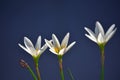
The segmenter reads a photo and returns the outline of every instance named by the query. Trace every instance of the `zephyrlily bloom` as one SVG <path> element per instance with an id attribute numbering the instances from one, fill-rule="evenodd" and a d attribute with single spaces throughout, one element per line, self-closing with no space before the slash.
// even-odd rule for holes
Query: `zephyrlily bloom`
<path id="1" fill-rule="evenodd" d="M 51 42 L 46 39 L 45 40 L 46 43 L 50 49 L 49 50 L 53 53 L 57 55 L 61 55 L 61 56 L 65 54 L 63 53 L 66 53 L 76 42 L 75 41 L 73 42 L 68 46 L 66 45 L 68 45 L 69 37 L 70 34 L 68 32 L 62 41 L 61 46 L 58 39 L 55 35 L 56 34 L 52 34 L 52 42 Z"/>
<path id="2" fill-rule="evenodd" d="M 36 43 L 35 48 L 33 45 L 31 41 L 26 37 L 24 37 L 24 41 L 25 47 L 20 44 L 18 44 L 19 46 L 31 55 L 35 58 L 40 56 L 47 48 L 47 45 L 46 44 L 42 46 L 44 47 L 41 48 L 41 36 L 39 36 Z"/>
<path id="3" fill-rule="evenodd" d="M 95 33 L 88 28 L 86 26 L 85 29 L 89 34 L 90 35 L 86 34 L 84 35 L 89 38 L 91 40 L 98 44 L 106 44 L 111 38 L 115 33 L 117 29 L 116 27 L 115 29 L 115 24 L 111 25 L 109 29 L 108 29 L 106 33 L 105 33 L 103 28 L 101 24 L 97 21 L 96 23 L 95 32 Z"/>

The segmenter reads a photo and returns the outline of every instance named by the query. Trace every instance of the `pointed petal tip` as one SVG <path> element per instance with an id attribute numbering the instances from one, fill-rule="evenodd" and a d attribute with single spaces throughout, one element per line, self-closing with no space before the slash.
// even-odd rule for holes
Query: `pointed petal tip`
<path id="1" fill-rule="evenodd" d="M 19 42 L 18 45 L 21 45 Z"/>
<path id="2" fill-rule="evenodd" d="M 54 40 L 50 40 L 44 39 L 45 42 L 52 42 Z"/>
<path id="3" fill-rule="evenodd" d="M 18 42 L 18 46 L 22 48 L 24 47 L 25 48 L 24 46 L 19 43 Z"/>
<path id="4" fill-rule="evenodd" d="M 74 46 L 76 43 L 76 41 L 74 41 L 73 44 Z"/>
<path id="5" fill-rule="evenodd" d="M 30 41 L 30 39 L 29 38 L 25 36 L 24 39 L 24 41 Z"/>
<path id="6" fill-rule="evenodd" d="M 49 40 L 45 39 L 43 40 L 46 42 Z"/>
<path id="7" fill-rule="evenodd" d="M 111 25 L 115 26 L 117 25 L 113 24 Z"/>
<path id="8" fill-rule="evenodd" d="M 41 38 L 40 34 L 38 37 L 39 38 Z"/>
<path id="9" fill-rule="evenodd" d="M 75 41 L 72 43 L 75 44 L 77 42 Z"/>
<path id="10" fill-rule="evenodd" d="M 97 21 L 96 21 L 97 24 L 101 22 Z"/>
<path id="11" fill-rule="evenodd" d="M 94 32 L 90 31 L 92 30 L 86 27 L 83 28 L 88 32 L 92 33 Z"/>
<path id="12" fill-rule="evenodd" d="M 67 35 L 70 35 L 70 32 L 68 32 Z"/>
<path id="13" fill-rule="evenodd" d="M 114 31 L 114 34 L 117 30 L 117 29 L 116 27 L 113 31 Z"/>
<path id="14" fill-rule="evenodd" d="M 87 28 L 88 27 L 84 27 L 85 31 Z"/>
<path id="15" fill-rule="evenodd" d="M 21 46 L 20 42 L 19 44 L 18 42 L 18 46 Z"/>
<path id="16" fill-rule="evenodd" d="M 69 37 L 70 35 L 69 31 L 66 35 L 67 36 Z"/>
<path id="17" fill-rule="evenodd" d="M 99 25 L 99 27 L 102 26 L 100 22 L 98 21 L 96 21 L 96 25 Z"/>
<path id="18" fill-rule="evenodd" d="M 88 28 L 86 27 L 83 28 L 88 32 Z"/>
<path id="19" fill-rule="evenodd" d="M 91 35 L 85 34 L 85 36 L 96 43 L 97 43 L 97 42 L 96 38 L 89 36 Z"/>
<path id="20" fill-rule="evenodd" d="M 56 36 L 53 32 L 52 37 L 55 36 Z"/>
<path id="21" fill-rule="evenodd" d="M 86 37 L 88 34 L 85 34 Z"/>
<path id="22" fill-rule="evenodd" d="M 53 39 L 57 39 L 56 35 L 54 34 L 52 34 L 52 39 L 55 38 Z"/>
<path id="23" fill-rule="evenodd" d="M 41 36 L 38 36 L 35 47 L 35 49 L 40 49 L 41 47 Z"/>
<path id="24" fill-rule="evenodd" d="M 25 35 L 24 39 L 28 39 Z"/>
<path id="25" fill-rule="evenodd" d="M 66 35 L 67 36 L 69 37 L 70 35 L 69 31 Z"/>

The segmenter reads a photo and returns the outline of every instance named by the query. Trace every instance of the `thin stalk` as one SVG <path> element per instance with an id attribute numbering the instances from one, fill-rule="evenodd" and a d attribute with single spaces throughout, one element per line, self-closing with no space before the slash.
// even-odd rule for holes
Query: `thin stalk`
<path id="1" fill-rule="evenodd" d="M 40 71 L 38 65 L 38 63 L 35 63 L 35 67 L 37 75 L 38 80 L 41 80 Z"/>
<path id="2" fill-rule="evenodd" d="M 37 80 L 37 78 L 33 71 L 29 66 L 28 69 L 34 79 L 35 80 Z"/>
<path id="3" fill-rule="evenodd" d="M 64 80 L 64 75 L 62 62 L 62 56 L 58 56 L 59 66 L 60 70 L 61 80 Z"/>
<path id="4" fill-rule="evenodd" d="M 71 80 L 75 80 L 73 75 L 70 69 L 68 69 L 68 73 L 70 77 Z"/>
<path id="5" fill-rule="evenodd" d="M 104 45 L 102 45 L 100 46 L 101 56 L 101 80 L 104 80 L 104 63 L 105 59 L 104 50 Z"/>
<path id="6" fill-rule="evenodd" d="M 37 78 L 30 66 L 29 66 L 27 62 L 26 62 L 22 59 L 21 58 L 20 63 L 21 67 L 28 69 L 28 70 L 31 74 L 34 79 L 35 80 L 37 80 Z"/>
<path id="7" fill-rule="evenodd" d="M 33 56 L 35 67 L 35 68 L 38 80 L 41 80 L 40 72 L 39 67 L 39 63 L 38 65 L 39 58 L 40 56 L 34 58 Z"/>

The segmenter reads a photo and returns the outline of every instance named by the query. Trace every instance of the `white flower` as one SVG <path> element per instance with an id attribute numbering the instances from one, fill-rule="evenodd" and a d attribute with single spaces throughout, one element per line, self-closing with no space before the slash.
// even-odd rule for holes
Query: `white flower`
<path id="1" fill-rule="evenodd" d="M 18 44 L 19 46 L 27 52 L 34 57 L 38 57 L 47 49 L 47 45 L 46 44 L 42 46 L 44 47 L 41 48 L 41 36 L 39 36 L 36 43 L 35 48 L 33 45 L 31 41 L 26 37 L 24 37 L 24 41 L 25 47 L 20 44 Z"/>
<path id="2" fill-rule="evenodd" d="M 68 32 L 62 41 L 61 46 L 58 39 L 55 35 L 56 34 L 52 34 L 52 42 L 51 42 L 46 39 L 45 40 L 46 43 L 50 49 L 49 50 L 53 53 L 57 55 L 61 55 L 61 56 L 65 54 L 63 53 L 66 53 L 76 42 L 75 41 L 73 42 L 68 46 L 66 45 L 68 45 L 69 37 L 70 34 Z"/>
<path id="3" fill-rule="evenodd" d="M 88 34 L 85 34 L 85 36 L 92 40 L 92 41 L 94 41 L 95 43 L 97 43 L 97 44 L 104 44 L 108 42 L 114 34 L 116 32 L 117 28 L 115 28 L 115 24 L 111 25 L 110 27 L 105 34 L 104 30 L 102 26 L 98 21 L 96 22 L 95 33 L 88 28 L 86 26 L 85 29 L 89 33 L 89 35 Z M 114 29 L 115 28 L 115 29 Z"/>

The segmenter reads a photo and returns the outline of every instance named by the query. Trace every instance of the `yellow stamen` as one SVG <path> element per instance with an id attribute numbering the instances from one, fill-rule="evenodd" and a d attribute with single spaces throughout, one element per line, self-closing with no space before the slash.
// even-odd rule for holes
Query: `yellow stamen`
<path id="1" fill-rule="evenodd" d="M 56 47 L 54 49 L 56 53 L 59 53 L 60 50 Z"/>

